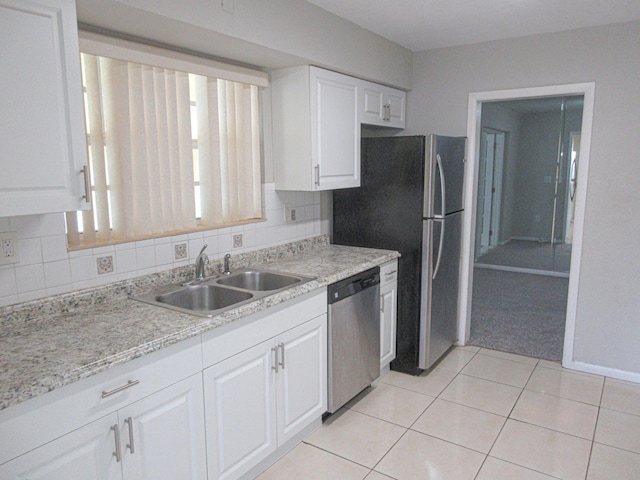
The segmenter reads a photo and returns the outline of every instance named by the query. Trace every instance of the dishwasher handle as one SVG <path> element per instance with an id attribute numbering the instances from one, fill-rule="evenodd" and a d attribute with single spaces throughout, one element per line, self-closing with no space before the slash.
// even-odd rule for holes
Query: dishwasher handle
<path id="1" fill-rule="evenodd" d="M 376 286 L 380 284 L 380 270 L 378 266 L 374 268 L 340 281 L 328 286 L 328 304 L 332 304 L 338 302 L 363 291 Z"/>

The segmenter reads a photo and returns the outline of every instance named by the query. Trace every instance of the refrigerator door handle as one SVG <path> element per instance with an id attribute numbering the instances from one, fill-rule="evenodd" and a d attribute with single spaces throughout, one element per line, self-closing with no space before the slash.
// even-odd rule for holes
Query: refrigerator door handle
<path id="1" fill-rule="evenodd" d="M 441 218 L 444 217 L 446 209 L 445 210 L 446 201 L 445 184 L 445 180 L 442 161 L 440 154 L 436 154 L 437 165 L 439 173 L 441 189 L 441 210 L 440 215 L 433 215 L 437 218 Z"/>
<path id="2" fill-rule="evenodd" d="M 441 260 L 445 235 L 445 222 L 444 218 L 436 218 L 433 222 L 439 222 L 441 226 L 439 244 L 437 257 L 435 266 L 433 272 L 432 277 L 435 281 L 441 262 Z"/>

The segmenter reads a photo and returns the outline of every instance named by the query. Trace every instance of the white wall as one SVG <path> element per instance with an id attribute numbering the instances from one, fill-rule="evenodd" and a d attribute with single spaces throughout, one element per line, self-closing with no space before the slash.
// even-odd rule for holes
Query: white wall
<path id="1" fill-rule="evenodd" d="M 0 306 L 6 305 L 108 283 L 165 270 L 193 262 L 204 243 L 208 244 L 207 253 L 212 260 L 222 257 L 227 253 L 233 255 L 319 235 L 321 231 L 320 210 L 321 194 L 309 192 L 275 192 L 273 184 L 265 184 L 265 209 L 268 221 L 254 224 L 177 236 L 128 243 L 112 246 L 67 252 L 64 214 L 53 214 L 16 217 L 0 217 L 0 232 L 17 231 L 20 263 L 8 266 L 0 266 Z M 98 274 L 97 258 L 111 256 L 114 264 L 114 273 Z M 293 223 L 284 223 L 284 203 L 297 207 L 297 221 Z M 187 243 L 188 259 L 175 261 L 174 256 L 174 244 Z M 232 235 L 243 234 L 243 248 L 233 248 Z"/>
<path id="2" fill-rule="evenodd" d="M 412 70 L 412 55 L 411 51 L 302 0 L 233 0 L 233 14 L 223 10 L 221 1 L 199 0 L 166 1 L 148 0 L 77 0 L 78 16 L 81 22 L 104 28 L 267 68 L 279 68 L 296 65 L 312 64 L 408 90 L 411 86 Z"/>
<path id="3" fill-rule="evenodd" d="M 640 216 L 635 211 L 640 202 L 640 71 L 640 21 L 621 24 L 417 53 L 414 59 L 414 89 L 408 96 L 408 122 L 411 133 L 466 134 L 468 95 L 473 92 L 584 82 L 596 82 L 592 138 L 577 309 L 574 349 L 574 361 L 626 372 L 640 374 L 640 256 L 638 252 L 640 233 Z"/>

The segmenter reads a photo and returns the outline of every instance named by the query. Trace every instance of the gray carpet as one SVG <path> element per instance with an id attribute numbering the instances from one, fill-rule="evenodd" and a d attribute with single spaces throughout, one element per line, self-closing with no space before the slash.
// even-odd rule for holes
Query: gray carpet
<path id="1" fill-rule="evenodd" d="M 555 361 L 561 360 L 563 347 L 568 283 L 568 278 L 563 278 L 486 269 L 475 268 L 474 271 L 470 344 L 502 351 Z"/>

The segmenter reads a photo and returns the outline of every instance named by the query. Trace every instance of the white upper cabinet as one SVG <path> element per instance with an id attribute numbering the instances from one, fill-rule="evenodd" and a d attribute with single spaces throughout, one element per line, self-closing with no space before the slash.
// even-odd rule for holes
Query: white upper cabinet
<path id="1" fill-rule="evenodd" d="M 0 78 L 0 155 L 0 216 L 6 216 L 69 211 L 89 208 L 89 204 L 83 199 L 85 192 L 83 169 L 87 164 L 87 155 L 83 108 L 75 0 L 0 0 L 0 63 L 2 67 Z"/>
<path id="2" fill-rule="evenodd" d="M 362 124 L 374 125 L 387 127 L 405 129 L 406 92 L 369 82 L 362 81 L 359 91 L 360 96 L 359 100 L 360 106 L 360 119 Z"/>
<path id="3" fill-rule="evenodd" d="M 274 176 L 277 189 L 288 190 L 315 191 L 355 187 L 360 186 L 360 127 L 358 109 L 357 79 L 314 67 L 305 66 L 291 68 L 272 72 L 273 129 Z"/>
<path id="4" fill-rule="evenodd" d="M 276 190 L 316 191 L 360 187 L 360 152 L 361 124 L 403 129 L 405 125 L 406 92 L 311 66 L 304 66 L 272 71 L 271 75 L 274 171 Z"/>

